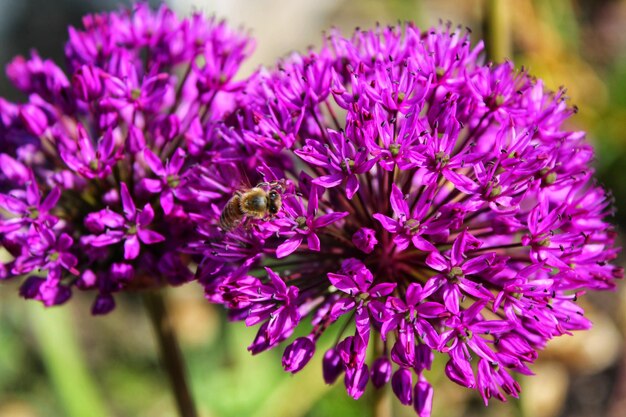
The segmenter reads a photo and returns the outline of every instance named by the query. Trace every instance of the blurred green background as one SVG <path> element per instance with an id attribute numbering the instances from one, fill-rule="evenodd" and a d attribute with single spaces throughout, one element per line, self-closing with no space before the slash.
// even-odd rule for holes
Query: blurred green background
<path id="1" fill-rule="evenodd" d="M 570 122 L 572 129 L 585 129 L 597 150 L 596 168 L 599 179 L 614 191 L 618 213 L 614 221 L 621 226 L 626 222 L 626 0 L 389 0 L 255 0 L 172 0 L 168 4 L 183 15 L 198 10 L 224 17 L 233 25 L 249 28 L 258 41 L 257 54 L 243 67 L 246 74 L 262 63 L 271 65 L 276 57 L 320 43 L 321 31 L 336 25 L 347 35 L 355 28 L 413 20 L 423 28 L 448 20 L 472 28 L 475 42 L 483 36 L 488 5 L 502 7 L 497 39 L 510 40 L 512 49 L 506 55 L 554 88 L 564 84 L 580 112 Z M 152 332 L 139 297 L 132 294 L 118 297 L 118 308 L 106 317 L 93 318 L 89 314 L 91 295 L 78 294 L 65 307 L 45 310 L 39 304 L 18 299 L 15 281 L 0 285 L 0 417 L 89 417 L 112 416 L 163 417 L 176 415 L 166 378 L 160 367 Z M 189 368 L 193 389 L 202 417 L 294 417 L 371 416 L 372 393 L 369 388 L 360 402 L 349 399 L 341 382 L 329 388 L 321 379 L 321 356 L 333 337 L 330 333 L 307 368 L 295 376 L 282 372 L 279 349 L 253 357 L 245 349 L 256 332 L 239 323 L 227 325 L 223 312 L 204 301 L 200 287 L 194 284 L 168 291 L 168 302 Z M 533 368 L 537 376 L 522 379 L 522 400 L 484 407 L 478 393 L 461 388 L 442 377 L 440 362 L 429 376 L 435 387 L 434 416 L 626 417 L 626 359 L 623 348 L 626 331 L 626 290 L 622 287 L 615 293 L 590 295 L 581 301 L 595 325 L 592 331 L 558 339 L 549 345 Z M 78 24 L 83 13 L 114 9 L 124 2 L 86 0 L 0 0 L 0 63 L 4 66 L 15 54 L 27 54 L 31 48 L 61 64 L 67 24 Z M 20 99 L 3 76 L 0 82 L 0 96 Z M 412 409 L 394 404 L 394 416 L 414 416 Z"/>

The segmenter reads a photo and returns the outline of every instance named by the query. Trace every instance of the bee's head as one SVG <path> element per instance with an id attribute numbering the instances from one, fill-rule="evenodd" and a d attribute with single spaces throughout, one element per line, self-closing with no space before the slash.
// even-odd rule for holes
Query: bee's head
<path id="1" fill-rule="evenodd" d="M 277 214 L 281 207 L 282 202 L 280 194 L 277 190 L 273 189 L 268 192 L 268 210 L 271 215 L 273 215 Z"/>

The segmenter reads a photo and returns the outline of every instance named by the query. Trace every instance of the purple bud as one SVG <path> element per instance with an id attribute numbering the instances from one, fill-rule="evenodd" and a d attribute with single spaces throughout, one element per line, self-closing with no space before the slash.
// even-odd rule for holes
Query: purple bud
<path id="1" fill-rule="evenodd" d="M 32 81 L 29 72 L 28 66 L 28 62 L 25 57 L 21 56 L 16 56 L 6 67 L 6 72 L 7 76 L 12 83 L 19 89 L 23 91 L 28 91 L 32 88 L 31 81 Z"/>
<path id="2" fill-rule="evenodd" d="M 32 299 L 36 297 L 39 293 L 39 287 L 43 284 L 44 280 L 37 277 L 31 276 L 26 279 L 22 284 L 19 290 L 21 296 L 27 299 Z"/>
<path id="3" fill-rule="evenodd" d="M 169 142 L 179 134 L 180 130 L 180 123 L 179 118 L 173 114 L 168 116 L 160 122 L 157 128 L 159 129 L 161 135 L 165 141 Z"/>
<path id="4" fill-rule="evenodd" d="M 88 102 L 92 101 L 102 96 L 103 86 L 100 76 L 101 70 L 96 67 L 83 65 L 75 73 L 72 78 L 72 85 L 74 94 L 82 100 Z"/>
<path id="5" fill-rule="evenodd" d="M 343 371 L 343 364 L 339 352 L 334 348 L 330 348 L 325 354 L 323 360 L 323 378 L 327 384 L 333 384 L 341 374 Z"/>
<path id="6" fill-rule="evenodd" d="M 91 288 L 96 285 L 97 281 L 97 275 L 91 270 L 86 270 L 77 281 L 77 287 L 81 289 L 86 289 Z"/>
<path id="7" fill-rule="evenodd" d="M 353 244 L 360 250 L 367 254 L 371 253 L 378 242 L 375 235 L 375 231 L 372 229 L 363 227 L 353 234 L 352 239 Z"/>
<path id="8" fill-rule="evenodd" d="M 43 134 L 46 129 L 48 125 L 48 121 L 46 116 L 44 112 L 38 107 L 30 104 L 26 104 L 20 108 L 20 116 L 26 127 L 33 135 L 39 136 Z"/>
<path id="9" fill-rule="evenodd" d="M 268 322 L 265 322 L 259 329 L 256 336 L 251 345 L 247 348 L 251 353 L 251 354 L 255 355 L 262 352 L 266 350 L 270 347 L 269 341 L 267 335 L 267 330 Z"/>
<path id="10" fill-rule="evenodd" d="M 415 369 L 417 373 L 419 373 L 426 369 L 430 370 L 434 358 L 434 354 L 431 348 L 424 344 L 417 344 L 415 351 Z"/>
<path id="11" fill-rule="evenodd" d="M 471 373 L 471 369 L 461 370 L 455 363 L 451 358 L 447 363 L 445 367 L 445 372 L 449 379 L 458 384 L 464 386 L 471 388 L 475 387 L 475 380 L 473 374 Z"/>
<path id="12" fill-rule="evenodd" d="M 314 354 L 315 350 L 315 344 L 310 337 L 299 337 L 285 349 L 282 360 L 283 367 L 287 372 L 295 373 L 301 370 L 307 364 Z"/>
<path id="13" fill-rule="evenodd" d="M 115 189 L 111 189 L 106 192 L 102 197 L 102 202 L 110 206 L 112 205 L 119 204 L 120 200 L 120 196 L 118 191 Z"/>
<path id="14" fill-rule="evenodd" d="M 141 129 L 134 125 L 130 125 L 128 131 L 128 139 L 127 146 L 129 151 L 133 153 L 138 152 L 142 150 L 146 147 L 145 138 L 143 133 Z"/>
<path id="15" fill-rule="evenodd" d="M 114 263 L 111 265 L 110 278 L 115 281 L 131 281 L 134 275 L 134 271 L 133 266 L 125 263 Z"/>
<path id="16" fill-rule="evenodd" d="M 432 405 L 433 397 L 434 393 L 433 388 L 426 379 L 420 376 L 420 380 L 418 382 L 415 386 L 414 391 L 414 402 L 413 406 L 415 411 L 419 417 L 430 417 L 432 409 Z"/>
<path id="17" fill-rule="evenodd" d="M 57 280 L 52 280 L 48 279 L 43 282 L 39 288 L 39 295 L 35 298 L 42 301 L 45 306 L 48 307 L 55 305 L 59 305 L 65 303 L 71 296 L 71 290 L 67 287 L 60 285 Z"/>
<path id="18" fill-rule="evenodd" d="M 361 397 L 367 385 L 369 378 L 369 371 L 367 365 L 363 365 L 362 367 L 354 368 L 350 368 L 346 369 L 346 373 L 344 381 L 347 391 L 347 392 L 352 398 L 357 399 Z"/>
<path id="19" fill-rule="evenodd" d="M 392 388 L 394 393 L 402 404 L 407 405 L 411 405 L 413 401 L 412 394 L 413 389 L 412 384 L 412 372 L 407 368 L 399 368 L 393 375 L 391 382 Z"/>
<path id="20" fill-rule="evenodd" d="M 19 184 L 25 184 L 30 178 L 30 172 L 28 168 L 23 164 L 10 156 L 6 154 L 2 153 L 0 156 L 0 170 L 12 181 L 14 181 Z"/>
<path id="21" fill-rule="evenodd" d="M 114 299 L 111 294 L 105 293 L 100 293 L 96 298 L 93 303 L 91 311 L 93 315 L 103 315 L 108 313 L 114 309 L 115 303 Z"/>
<path id="22" fill-rule="evenodd" d="M 390 381 L 392 372 L 392 368 L 390 360 L 385 356 L 377 358 L 372 364 L 371 369 L 371 377 L 372 383 L 376 388 L 380 388 Z"/>

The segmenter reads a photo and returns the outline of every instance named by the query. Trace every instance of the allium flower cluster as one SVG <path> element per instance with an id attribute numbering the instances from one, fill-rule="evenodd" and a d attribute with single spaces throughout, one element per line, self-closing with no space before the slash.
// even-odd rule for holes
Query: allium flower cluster
<path id="1" fill-rule="evenodd" d="M 130 10 L 85 16 L 82 29 L 69 27 L 69 41 L 65 45 L 68 72 L 33 52 L 29 58 L 17 57 L 8 65 L 7 74 L 14 85 L 29 97 L 25 103 L 12 103 L 0 98 L 0 247 L 9 253 L 11 260 L 0 264 L 0 280 L 21 276 L 26 277 L 20 291 L 24 297 L 40 300 L 47 306 L 63 303 L 70 297 L 73 288 L 96 291 L 93 314 L 105 314 L 114 307 L 113 293 L 121 290 L 182 283 L 194 278 L 188 267 L 189 257 L 179 251 L 193 226 L 185 202 L 196 204 L 204 197 L 191 194 L 186 188 L 185 166 L 196 164 L 207 139 L 205 132 L 232 107 L 232 96 L 240 91 L 240 83 L 232 80 L 240 64 L 251 51 L 252 44 L 247 37 L 230 29 L 223 23 L 197 15 L 180 21 L 165 5 L 154 12 L 143 2 Z"/>
<path id="2" fill-rule="evenodd" d="M 429 416 L 434 392 L 425 375 L 436 353 L 446 357 L 445 373 L 452 381 L 479 391 L 484 399 L 517 397 L 520 388 L 511 373 L 530 374 L 529 366 L 549 339 L 591 326 L 575 300 L 585 291 L 612 289 L 623 271 L 610 263 L 616 256 L 615 233 L 605 219 L 611 212 L 610 198 L 593 180 L 590 164 L 594 154 L 581 132 L 566 131 L 562 123 L 576 111 L 566 105 L 564 90 L 554 92 L 510 63 L 482 64 L 482 44 L 472 47 L 467 32 L 444 25 L 423 33 L 411 24 L 357 32 L 349 40 L 332 31 L 321 50 L 288 56 L 274 70 L 261 70 L 249 81 L 235 111 L 214 131 L 200 164 L 191 168 L 188 177 L 191 194 L 206 195 L 212 203 L 194 215 L 205 238 L 191 248 L 205 256 L 197 274 L 210 300 L 225 304 L 232 318 L 260 328 L 249 350 L 256 354 L 289 339 L 297 328 L 311 329 L 286 347 L 283 358 L 284 370 L 296 373 L 308 363 L 323 332 L 336 333 L 338 342 L 323 356 L 324 379 L 330 384 L 342 376 L 349 395 L 358 399 L 370 381 L 376 389 L 390 382 L 397 398 L 423 416 Z M 275 216 L 253 217 L 241 208 L 238 226 L 222 231 L 219 218 L 236 190 L 262 182 L 281 183 L 282 207 Z"/>

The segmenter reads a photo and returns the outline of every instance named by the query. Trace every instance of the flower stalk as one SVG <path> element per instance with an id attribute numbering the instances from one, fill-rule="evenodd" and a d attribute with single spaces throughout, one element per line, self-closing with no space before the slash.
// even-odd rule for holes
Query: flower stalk
<path id="1" fill-rule="evenodd" d="M 512 59 L 512 43 L 510 27 L 509 0 L 486 0 L 484 24 L 485 35 L 486 51 L 489 60 L 493 62 L 500 62 L 506 59 Z"/>
<path id="2" fill-rule="evenodd" d="M 158 291 L 150 291 L 143 294 L 143 301 L 151 322 L 159 347 L 162 364 L 167 375 L 174 395 L 179 417 L 197 417 L 198 415 L 187 378 L 187 374 L 184 361 L 180 347 L 178 343 L 171 317 L 168 313 L 162 292 Z"/>

